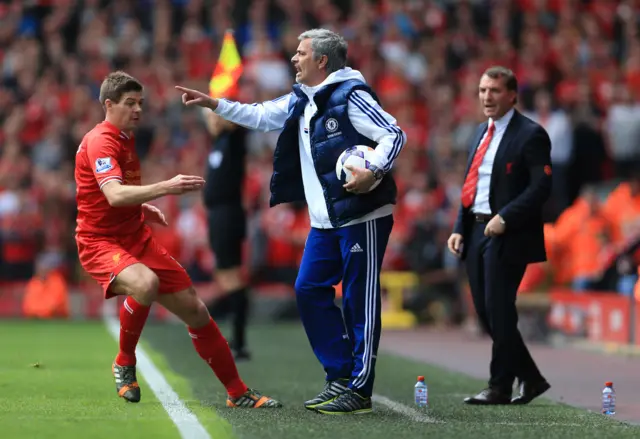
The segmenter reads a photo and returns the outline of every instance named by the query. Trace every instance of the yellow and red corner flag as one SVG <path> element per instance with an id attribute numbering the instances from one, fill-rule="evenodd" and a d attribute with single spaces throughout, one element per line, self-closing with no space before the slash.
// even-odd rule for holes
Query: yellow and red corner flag
<path id="1" fill-rule="evenodd" d="M 218 61 L 210 80 L 209 85 L 209 95 L 214 98 L 219 98 L 232 95 L 236 90 L 238 80 L 241 75 L 243 70 L 242 61 L 238 51 L 232 31 L 228 30 L 225 33 Z"/>

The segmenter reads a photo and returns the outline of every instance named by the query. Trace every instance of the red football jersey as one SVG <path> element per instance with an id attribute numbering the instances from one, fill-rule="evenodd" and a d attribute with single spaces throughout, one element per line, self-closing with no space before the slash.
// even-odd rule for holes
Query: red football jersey
<path id="1" fill-rule="evenodd" d="M 140 162 L 135 150 L 135 141 L 108 121 L 103 121 L 85 135 L 77 151 L 75 167 L 76 197 L 78 211 L 76 233 L 94 234 L 115 236 L 132 234 L 140 231 L 144 224 L 144 219 L 141 206 L 111 207 L 101 189 L 107 182 L 116 181 L 126 185 L 141 185 Z"/>

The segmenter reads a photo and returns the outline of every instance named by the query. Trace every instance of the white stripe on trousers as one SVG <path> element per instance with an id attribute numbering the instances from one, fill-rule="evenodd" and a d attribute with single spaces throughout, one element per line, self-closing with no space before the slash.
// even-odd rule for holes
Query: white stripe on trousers
<path id="1" fill-rule="evenodd" d="M 362 369 L 352 384 L 356 388 L 364 386 L 368 380 L 371 372 L 372 366 L 371 362 L 373 355 L 374 339 L 376 320 L 375 320 L 377 304 L 376 295 L 378 279 L 377 256 L 377 224 L 375 219 L 364 223 L 366 224 L 367 244 L 367 267 L 365 289 L 365 322 L 364 337 L 365 345 L 362 362 L 363 364 Z"/>

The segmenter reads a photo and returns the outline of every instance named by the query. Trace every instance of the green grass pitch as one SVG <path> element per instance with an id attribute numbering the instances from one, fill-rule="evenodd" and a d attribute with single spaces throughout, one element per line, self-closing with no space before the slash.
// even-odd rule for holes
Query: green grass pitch
<path id="1" fill-rule="evenodd" d="M 305 410 L 301 403 L 320 391 L 324 374 L 312 353 L 299 324 L 253 327 L 249 338 L 254 360 L 239 364 L 240 372 L 247 384 L 281 400 L 285 406 L 282 410 L 242 410 L 225 408 L 225 391 L 210 370 L 196 354 L 184 327 L 170 324 L 153 324 L 144 329 L 143 345 L 169 383 L 214 439 L 249 438 L 273 439 L 324 438 L 375 439 L 402 437 L 519 439 L 524 438 L 561 438 L 640 437 L 640 428 L 541 398 L 524 407 L 469 407 L 461 403 L 463 397 L 482 388 L 484 383 L 462 375 L 380 352 L 377 365 L 375 393 L 409 408 L 413 414 L 401 413 L 380 402 L 374 403 L 374 414 L 358 416 L 327 417 Z M 151 438 L 180 438 L 178 430 L 148 387 L 143 376 L 139 376 L 144 400 L 139 404 L 128 404 L 117 397 L 109 368 L 118 346 L 101 322 L 59 322 L 1 321 L 0 326 L 0 435 L 3 439 L 46 438 L 90 438 L 94 439 Z M 429 386 L 430 409 L 416 409 L 412 404 L 412 393 L 417 375 L 424 375 Z"/>

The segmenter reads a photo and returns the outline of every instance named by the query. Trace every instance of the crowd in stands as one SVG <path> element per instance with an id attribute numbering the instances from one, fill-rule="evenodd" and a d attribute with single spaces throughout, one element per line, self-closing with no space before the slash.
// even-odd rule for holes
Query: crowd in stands
<path id="1" fill-rule="evenodd" d="M 138 151 L 143 161 L 143 183 L 151 183 L 181 173 L 202 175 L 211 144 L 200 112 L 185 110 L 172 86 L 179 83 L 206 91 L 225 29 L 233 27 L 245 67 L 239 100 L 250 102 L 272 99 L 289 92 L 294 77 L 290 62 L 303 29 L 326 26 L 343 34 L 349 41 L 349 65 L 361 71 L 377 92 L 385 110 L 394 115 L 409 139 L 394 167 L 399 190 L 396 223 L 385 259 L 385 269 L 417 271 L 427 286 L 446 290 L 454 282 L 456 261 L 447 255 L 446 244 L 458 206 L 470 139 L 483 116 L 477 103 L 477 84 L 482 70 L 496 63 L 512 68 L 520 81 L 519 109 L 545 126 L 552 139 L 554 190 L 547 211 L 551 268 L 537 267 L 545 273 L 553 272 L 553 280 L 583 289 L 594 287 L 613 256 L 637 238 L 640 227 L 640 194 L 635 183 L 624 182 L 602 206 L 584 187 L 615 179 L 640 177 L 640 1 L 499 0 L 339 0 L 216 0 L 13 0 L 0 2 L 0 280 L 31 279 L 37 267 L 57 268 L 71 284 L 83 279 L 73 238 L 75 223 L 74 155 L 83 135 L 104 117 L 97 99 L 101 80 L 111 70 L 124 69 L 147 85 L 144 124 L 136 134 Z M 301 256 L 308 221 L 304 205 L 268 208 L 268 183 L 271 172 L 271 156 L 278 133 L 251 133 L 245 198 L 252 217 L 247 258 L 257 273 L 265 267 L 294 270 Z M 162 198 L 156 204 L 167 213 L 170 227 L 156 230 L 162 241 L 189 269 L 196 281 L 208 281 L 216 260 L 209 250 L 201 195 Z M 633 275 L 638 260 L 623 257 L 623 273 Z M 628 290 L 623 281 L 613 287 Z"/>

